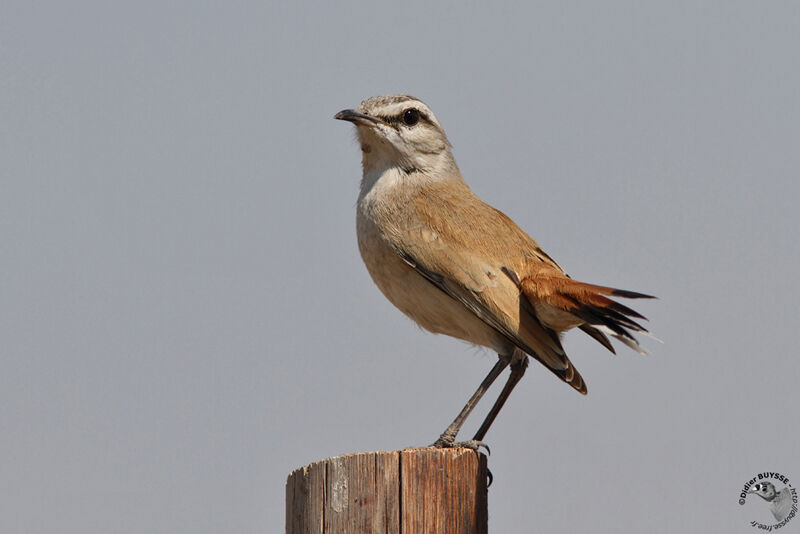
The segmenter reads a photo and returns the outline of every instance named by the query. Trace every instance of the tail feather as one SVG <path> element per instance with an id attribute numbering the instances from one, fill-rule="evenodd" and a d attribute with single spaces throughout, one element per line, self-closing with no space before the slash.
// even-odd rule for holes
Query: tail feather
<path id="1" fill-rule="evenodd" d="M 596 287 L 602 287 L 602 289 L 610 290 L 611 291 L 610 295 L 626 298 L 638 299 L 642 298 L 647 299 L 654 299 L 658 297 L 650 295 L 631 291 L 618 289 L 610 288 L 599 286 L 593 286 Z"/>
<path id="2" fill-rule="evenodd" d="M 609 298 L 607 296 L 631 298 L 656 298 L 647 294 L 579 282 L 561 275 L 546 275 L 538 274 L 521 280 L 520 285 L 523 292 L 532 303 L 542 303 L 564 311 L 585 322 L 579 327 L 586 333 L 613 352 L 607 334 L 640 353 L 646 353 L 632 333 L 635 332 L 650 335 L 647 329 L 632 318 L 647 320 L 644 316 L 624 305 Z"/>
<path id="3" fill-rule="evenodd" d="M 609 303 L 607 307 L 616 311 L 624 315 L 638 318 L 643 320 L 647 320 L 647 318 L 634 310 L 622 304 L 612 300 L 608 299 Z"/>
<path id="4" fill-rule="evenodd" d="M 579 328 L 597 341 L 607 349 L 614 354 L 617 354 L 613 346 L 607 336 L 603 332 L 596 328 L 586 323 L 579 326 Z"/>
<path id="5" fill-rule="evenodd" d="M 631 319 L 627 316 L 611 307 L 607 307 L 605 308 L 589 305 L 588 308 L 597 315 L 602 317 L 606 321 L 614 322 L 623 326 L 623 327 L 632 329 L 641 332 L 648 331 L 642 325 Z"/>

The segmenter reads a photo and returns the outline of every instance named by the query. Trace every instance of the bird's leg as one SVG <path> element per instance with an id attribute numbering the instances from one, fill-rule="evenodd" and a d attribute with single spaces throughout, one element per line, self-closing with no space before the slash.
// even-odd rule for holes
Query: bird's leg
<path id="1" fill-rule="evenodd" d="M 494 366 L 475 392 L 458 415 L 432 446 L 442 448 L 464 446 L 477 450 L 481 445 L 486 446 L 478 440 L 472 440 L 468 442 L 455 442 L 455 438 L 466 419 L 482 397 L 502 371 L 509 365 L 512 357 L 500 355 L 498 361 Z"/>
<path id="2" fill-rule="evenodd" d="M 481 442 L 501 409 L 514 388 L 524 374 L 528 364 L 528 356 L 520 351 L 516 350 L 512 358 L 510 375 L 504 387 L 493 406 L 473 438 L 472 442 Z"/>

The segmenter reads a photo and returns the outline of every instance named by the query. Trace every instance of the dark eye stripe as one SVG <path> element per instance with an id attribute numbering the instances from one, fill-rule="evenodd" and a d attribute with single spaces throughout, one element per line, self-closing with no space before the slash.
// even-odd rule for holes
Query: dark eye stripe
<path id="1" fill-rule="evenodd" d="M 403 115 L 404 111 L 400 115 L 394 116 L 378 116 L 378 118 L 387 123 L 393 125 L 395 125 L 403 122 Z M 427 123 L 433 126 L 433 122 L 429 118 L 424 112 L 418 110 L 419 114 L 419 120 Z"/>

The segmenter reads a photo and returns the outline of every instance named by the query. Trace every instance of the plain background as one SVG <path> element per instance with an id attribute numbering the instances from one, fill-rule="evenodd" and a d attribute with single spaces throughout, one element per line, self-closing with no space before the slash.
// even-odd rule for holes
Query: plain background
<path id="1" fill-rule="evenodd" d="M 439 435 L 494 362 L 495 355 L 421 330 L 390 305 L 373 285 L 357 253 L 354 222 L 361 159 L 351 125 L 332 120 L 333 114 L 371 95 L 407 92 L 427 101 L 447 130 L 462 172 L 477 194 L 515 219 L 575 278 L 656 294 L 661 300 L 636 304 L 665 345 L 645 340 L 653 355 L 644 357 L 623 348 L 614 357 L 579 331 L 566 336 L 565 347 L 589 384 L 584 398 L 534 364 L 487 436 L 495 481 L 489 495 L 491 532 L 752 532 L 748 521 L 772 519 L 763 502 L 737 503 L 742 484 L 760 471 L 778 471 L 800 482 L 798 414 L 798 170 L 800 166 L 800 9 L 795 2 L 611 2 L 504 4 L 355 3 L 13 2 L 0 7 L 0 531 L 5 533 L 282 532 L 285 476 L 298 466 L 343 453 L 426 445 Z M 488 401 L 463 430 L 468 438 L 488 408 Z"/>

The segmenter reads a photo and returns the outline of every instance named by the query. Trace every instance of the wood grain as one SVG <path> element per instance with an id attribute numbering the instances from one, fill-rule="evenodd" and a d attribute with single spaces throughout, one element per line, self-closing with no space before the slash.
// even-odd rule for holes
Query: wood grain
<path id="1" fill-rule="evenodd" d="M 486 457 L 468 449 L 444 449 L 424 448 L 399 451 L 356 453 L 326 459 L 295 470 L 286 480 L 286 534 L 420 534 L 487 534 L 487 478 Z"/>

